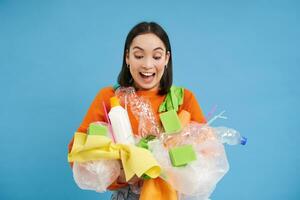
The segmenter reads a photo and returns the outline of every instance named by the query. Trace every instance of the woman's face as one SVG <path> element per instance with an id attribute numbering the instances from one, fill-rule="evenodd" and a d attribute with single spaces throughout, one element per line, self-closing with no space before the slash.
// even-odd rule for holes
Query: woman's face
<path id="1" fill-rule="evenodd" d="M 126 62 L 129 67 L 130 72 L 133 78 L 135 87 L 139 89 L 146 90 L 155 90 L 159 88 L 160 82 L 166 66 L 169 60 L 170 54 L 168 51 L 166 54 L 166 48 L 164 44 L 161 39 L 154 34 L 150 33 L 139 35 L 133 39 L 129 50 L 126 55 Z"/>

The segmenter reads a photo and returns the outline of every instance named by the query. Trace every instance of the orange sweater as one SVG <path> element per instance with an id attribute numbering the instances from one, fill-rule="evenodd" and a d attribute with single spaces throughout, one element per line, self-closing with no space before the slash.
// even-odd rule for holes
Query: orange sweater
<path id="1" fill-rule="evenodd" d="M 114 89 L 111 87 L 105 87 L 97 94 L 89 109 L 88 110 L 84 119 L 77 131 L 80 132 L 86 133 L 90 123 L 98 121 L 102 121 L 106 122 L 105 115 L 102 102 L 104 102 L 109 113 L 110 107 L 110 99 L 114 94 Z M 191 121 L 195 121 L 201 123 L 205 123 L 206 121 L 201 109 L 195 97 L 191 91 L 184 89 L 184 97 L 183 104 L 179 108 L 178 113 L 183 109 L 187 111 L 191 114 Z M 140 90 L 135 93 L 139 96 L 142 96 L 146 98 L 150 101 L 156 120 L 160 123 L 158 110 L 160 106 L 164 100 L 166 95 L 158 95 L 156 91 L 144 91 Z M 138 121 L 128 108 L 128 113 L 130 121 L 132 126 L 133 132 L 136 136 L 138 133 Z M 126 185 L 127 184 L 119 184 L 115 182 L 107 189 L 113 190 Z M 70 153 L 73 143 L 73 138 L 69 145 L 69 151 Z"/>

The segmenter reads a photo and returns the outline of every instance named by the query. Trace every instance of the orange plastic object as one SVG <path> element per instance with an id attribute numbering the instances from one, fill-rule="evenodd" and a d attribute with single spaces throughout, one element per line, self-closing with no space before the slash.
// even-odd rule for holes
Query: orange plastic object
<path id="1" fill-rule="evenodd" d="M 121 106 L 120 105 L 120 103 L 118 97 L 114 96 L 110 98 L 111 107 Z"/>
<path id="2" fill-rule="evenodd" d="M 140 200 L 154 200 L 152 199 L 159 200 L 177 200 L 177 194 L 176 190 L 172 188 L 169 184 L 160 178 L 156 178 L 154 179 L 149 179 L 144 181 L 141 192 L 140 196 Z"/>
<path id="3" fill-rule="evenodd" d="M 186 127 L 190 122 L 191 118 L 191 114 L 187 111 L 185 110 L 181 110 L 179 114 L 178 115 L 179 119 L 181 123 L 182 128 Z"/>

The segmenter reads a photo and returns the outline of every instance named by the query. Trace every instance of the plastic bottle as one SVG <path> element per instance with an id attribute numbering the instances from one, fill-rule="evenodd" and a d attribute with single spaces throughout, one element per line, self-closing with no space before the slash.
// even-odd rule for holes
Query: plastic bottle
<path id="1" fill-rule="evenodd" d="M 131 126 L 128 115 L 127 111 L 120 105 L 119 100 L 116 96 L 115 96 L 110 99 L 111 107 L 111 109 L 109 113 L 108 113 L 111 123 L 114 134 L 116 138 L 115 138 L 117 143 L 130 144 L 135 144 Z"/>
<path id="2" fill-rule="evenodd" d="M 244 145 L 247 143 L 247 138 L 241 136 L 239 132 L 233 129 L 228 128 L 224 127 L 216 127 L 215 129 L 214 127 L 214 132 L 217 136 L 219 140 L 223 143 L 225 143 L 229 145 L 235 145 L 239 144 Z"/>

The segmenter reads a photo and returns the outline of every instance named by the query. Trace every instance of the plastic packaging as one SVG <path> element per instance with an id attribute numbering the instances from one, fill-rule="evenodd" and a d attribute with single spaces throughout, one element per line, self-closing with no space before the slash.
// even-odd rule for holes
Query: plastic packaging
<path id="1" fill-rule="evenodd" d="M 214 132 L 218 138 L 222 143 L 225 143 L 229 145 L 239 145 L 237 144 L 245 145 L 247 142 L 247 138 L 241 136 L 239 132 L 233 129 L 228 128 L 224 127 L 217 127 L 212 129 L 214 129 Z"/>
<path id="2" fill-rule="evenodd" d="M 197 197 L 200 199 L 206 199 L 210 196 L 219 180 L 226 174 L 229 169 L 229 166 L 223 144 L 219 140 L 214 133 L 213 128 L 193 122 L 179 133 L 170 135 L 159 140 L 153 140 L 148 143 L 150 149 L 163 170 L 161 177 L 165 180 L 185 198 L 193 198 Z M 197 160 L 191 162 L 187 165 L 183 167 L 173 167 L 169 158 L 168 149 L 174 147 L 179 146 L 189 144 L 193 145 L 197 156 Z"/>
<path id="3" fill-rule="evenodd" d="M 118 177 L 120 174 L 120 164 L 118 160 L 100 160 L 96 161 L 92 161 L 81 163 L 74 162 L 73 167 L 73 176 L 76 183 L 81 189 L 90 190 L 92 190 L 98 192 L 105 192 L 108 186 L 112 184 Z"/>
<path id="4" fill-rule="evenodd" d="M 217 140 L 217 138 L 215 134 L 214 133 L 212 128 L 204 124 L 200 124 L 192 121 L 189 125 L 185 127 L 182 131 L 176 134 L 163 134 L 162 136 L 162 140 L 167 148 L 171 148 L 177 146 L 188 144 L 201 144 L 207 141 L 208 140 Z"/>
<path id="5" fill-rule="evenodd" d="M 121 106 L 117 97 L 113 97 L 109 100 L 111 100 L 111 109 L 109 113 L 108 113 L 111 123 L 114 135 L 117 143 L 130 144 L 135 144 L 131 126 L 128 115 L 127 111 Z"/>
<path id="6" fill-rule="evenodd" d="M 194 122 L 189 123 L 185 128 L 178 133 L 174 134 L 162 134 L 162 128 L 156 120 L 150 102 L 145 98 L 137 96 L 133 87 L 121 87 L 116 90 L 115 94 L 119 99 L 124 108 L 120 106 L 120 104 L 116 99 L 111 101 L 112 108 L 108 115 L 110 119 L 113 131 L 112 138 L 115 138 L 117 143 L 134 144 L 134 140 L 140 137 L 133 137 L 131 126 L 127 112 L 131 112 L 139 122 L 138 135 L 145 139 L 148 136 L 156 136 L 157 139 L 152 140 L 141 147 L 148 147 L 159 164 L 162 169 L 161 177 L 171 185 L 178 193 L 179 200 L 207 200 L 215 189 L 216 185 L 229 170 L 229 166 L 223 144 L 228 144 L 232 145 L 239 144 L 246 144 L 247 139 L 241 136 L 236 130 L 224 127 L 210 128 L 212 122 L 219 118 L 226 119 L 223 115 L 224 111 L 218 115 L 212 118 L 205 124 L 201 124 Z M 96 161 L 91 161 L 83 163 L 74 163 L 73 170 L 73 175 L 76 183 L 81 189 L 94 190 L 98 192 L 104 192 L 108 186 L 116 180 L 120 173 L 120 163 L 116 160 L 100 160 Z M 178 147 L 184 145 L 192 145 L 193 149 L 196 153 L 197 160 L 189 161 L 187 165 L 180 167 L 174 167 L 170 161 L 169 152 L 170 148 Z M 140 193 L 138 185 L 130 185 L 131 189 L 136 193 Z"/>
<path id="7" fill-rule="evenodd" d="M 115 91 L 115 95 L 119 98 L 121 103 L 125 105 L 124 106 L 126 110 L 130 109 L 130 110 L 135 117 L 139 122 L 138 132 L 138 136 L 145 137 L 149 135 L 159 136 L 161 132 L 162 128 L 156 120 L 155 116 L 152 109 L 151 103 L 145 98 L 136 95 L 135 90 L 133 87 L 120 87 Z"/>

